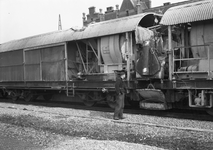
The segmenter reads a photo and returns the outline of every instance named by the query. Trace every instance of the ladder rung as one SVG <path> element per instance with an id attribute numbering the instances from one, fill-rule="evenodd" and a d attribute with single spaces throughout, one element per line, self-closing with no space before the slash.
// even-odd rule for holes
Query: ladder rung
<path id="1" fill-rule="evenodd" d="M 66 91 L 67 97 L 74 97 L 75 95 L 75 90 L 74 87 L 75 89 L 74 82 L 70 88 L 68 82 L 67 84 L 67 90 Z"/>

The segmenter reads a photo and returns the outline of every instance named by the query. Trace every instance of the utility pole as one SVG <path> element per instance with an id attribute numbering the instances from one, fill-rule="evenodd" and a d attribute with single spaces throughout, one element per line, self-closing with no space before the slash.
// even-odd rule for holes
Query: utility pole
<path id="1" fill-rule="evenodd" d="M 58 30 L 62 30 L 62 27 L 60 13 L 59 15 L 58 28 Z"/>

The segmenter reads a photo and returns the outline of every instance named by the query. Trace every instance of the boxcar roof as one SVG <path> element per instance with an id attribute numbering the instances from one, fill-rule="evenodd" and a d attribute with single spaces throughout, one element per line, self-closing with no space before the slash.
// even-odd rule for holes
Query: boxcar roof
<path id="1" fill-rule="evenodd" d="M 103 36 L 132 31 L 137 27 L 144 17 L 150 15 L 154 15 L 161 16 L 154 13 L 144 13 L 142 14 L 120 18 L 102 22 L 91 24 L 87 27 L 84 28 L 80 30 L 69 29 L 65 30 L 61 30 L 44 34 L 42 34 L 25 38 L 4 43 L 0 45 L 0 52 L 10 51 L 36 47 L 41 46 L 59 43 L 68 41 L 72 41 L 91 38 Z"/>
<path id="2" fill-rule="evenodd" d="M 202 1 L 196 2 L 188 4 L 178 6 L 174 7 L 171 8 L 166 11 L 163 16 L 160 23 L 164 25 L 173 25 L 178 24 L 191 22 L 200 21 L 206 20 L 213 19 L 213 0 L 204 0 Z"/>

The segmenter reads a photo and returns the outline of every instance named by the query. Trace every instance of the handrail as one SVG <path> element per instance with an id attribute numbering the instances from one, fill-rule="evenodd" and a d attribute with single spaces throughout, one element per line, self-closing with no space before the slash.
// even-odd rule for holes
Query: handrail
<path id="1" fill-rule="evenodd" d="M 204 45 L 198 45 L 186 46 L 177 46 L 173 48 L 188 48 L 197 47 L 206 46 L 210 46 L 210 44 L 206 44 Z"/>
<path id="2" fill-rule="evenodd" d="M 174 59 L 174 61 L 180 61 L 183 60 L 181 61 L 194 60 L 203 60 L 200 58 L 184 58 L 182 59 Z"/>
<path id="3" fill-rule="evenodd" d="M 210 61 L 210 48 L 209 48 L 211 44 L 203 44 L 205 45 L 201 45 L 185 46 L 178 46 L 174 47 L 174 49 L 185 48 L 200 47 L 204 46 L 207 47 L 207 59 L 206 57 L 204 58 L 208 60 L 208 71 L 207 69 L 206 73 L 207 71 L 209 76 L 210 74 L 210 64 L 211 66 Z M 175 50 L 173 50 L 173 66 L 175 65 L 175 64 L 176 61 L 180 61 L 180 66 L 181 64 L 181 62 L 184 61 L 198 60 L 202 60 L 202 58 L 182 58 L 182 55 L 179 54 L 179 57 L 181 58 L 175 59 L 175 55 L 174 54 Z M 197 73 L 204 72 L 206 71 L 189 71 L 185 70 L 187 71 L 182 71 L 183 72 L 186 73 L 190 73 L 188 72 L 192 73 L 190 72 Z M 181 71 L 175 71 L 175 68 L 173 67 L 173 74 L 174 73 L 181 73 L 181 72 Z M 193 50 L 192 48 L 191 50 Z M 181 54 L 181 51 L 180 52 Z"/>

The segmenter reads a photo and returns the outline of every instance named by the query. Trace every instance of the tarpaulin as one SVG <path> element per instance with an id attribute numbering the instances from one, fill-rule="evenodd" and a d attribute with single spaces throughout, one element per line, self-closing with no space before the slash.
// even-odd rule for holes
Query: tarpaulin
<path id="1" fill-rule="evenodd" d="M 135 36 L 136 44 L 142 44 L 146 41 L 150 40 L 154 35 L 153 31 L 150 30 L 146 28 L 140 27 L 136 27 L 135 32 Z"/>

